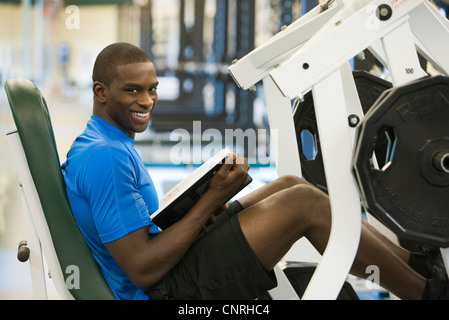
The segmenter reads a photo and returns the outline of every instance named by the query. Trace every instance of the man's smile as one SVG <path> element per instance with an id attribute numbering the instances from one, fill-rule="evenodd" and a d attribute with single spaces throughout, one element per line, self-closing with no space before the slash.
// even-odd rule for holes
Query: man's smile
<path id="1" fill-rule="evenodd" d="M 140 118 L 145 119 L 149 117 L 150 113 L 148 112 L 132 112 L 132 114 Z"/>

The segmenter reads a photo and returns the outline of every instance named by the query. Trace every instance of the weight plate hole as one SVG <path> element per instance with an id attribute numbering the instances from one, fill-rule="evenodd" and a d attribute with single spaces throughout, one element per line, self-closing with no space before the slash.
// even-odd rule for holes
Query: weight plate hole
<path id="1" fill-rule="evenodd" d="M 440 171 L 442 171 L 446 173 L 449 173 L 449 152 L 447 151 L 440 151 L 435 154 L 433 158 L 433 163 L 436 169 Z"/>
<path id="2" fill-rule="evenodd" d="M 301 143 L 302 149 L 301 151 L 306 160 L 315 160 L 316 157 L 318 152 L 318 143 L 317 139 L 316 134 L 307 129 L 303 129 L 305 130 L 302 130 L 300 135 L 301 139 Z"/>
<path id="3" fill-rule="evenodd" d="M 449 173 L 449 152 L 443 159 L 442 164 L 443 170 L 447 173 Z"/>
<path id="4" fill-rule="evenodd" d="M 377 133 L 374 144 L 372 155 L 370 161 L 372 168 L 376 170 L 386 171 L 392 165 L 394 161 L 395 153 L 397 146 L 397 137 L 392 127 L 383 126 Z"/>

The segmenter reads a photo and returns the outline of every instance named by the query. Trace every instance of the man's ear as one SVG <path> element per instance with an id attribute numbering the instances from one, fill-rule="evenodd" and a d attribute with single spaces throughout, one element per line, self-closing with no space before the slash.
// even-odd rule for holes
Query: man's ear
<path id="1" fill-rule="evenodd" d="M 93 90 L 94 96 L 97 101 L 101 103 L 105 103 L 107 100 L 107 86 L 102 83 L 98 81 L 95 81 L 93 85 Z"/>

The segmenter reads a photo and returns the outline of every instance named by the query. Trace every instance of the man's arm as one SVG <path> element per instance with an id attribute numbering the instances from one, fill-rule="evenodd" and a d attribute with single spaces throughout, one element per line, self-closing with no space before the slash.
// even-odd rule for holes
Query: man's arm
<path id="1" fill-rule="evenodd" d="M 205 194 L 183 218 L 165 230 L 161 234 L 150 240 L 148 236 L 148 227 L 137 230 L 115 241 L 105 244 L 106 248 L 119 266 L 136 286 L 145 290 L 157 283 L 185 254 L 213 213 L 222 206 L 223 200 L 228 198 L 241 184 L 246 179 L 248 166 L 242 158 L 234 154 L 234 164 L 225 163 L 215 175 L 211 181 L 209 189 Z"/>

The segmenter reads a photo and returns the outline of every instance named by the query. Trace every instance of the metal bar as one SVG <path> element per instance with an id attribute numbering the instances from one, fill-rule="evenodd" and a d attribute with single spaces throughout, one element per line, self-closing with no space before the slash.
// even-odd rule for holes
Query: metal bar
<path id="1" fill-rule="evenodd" d="M 346 107 L 352 98 L 343 86 L 350 84 L 345 79 L 344 74 L 350 71 L 349 63 L 345 63 L 341 68 L 313 86 L 313 92 L 316 116 L 320 137 L 320 141 L 332 213 L 332 229 L 325 252 L 304 294 L 303 299 L 336 299 L 341 289 L 353 263 L 358 247 L 361 230 L 361 210 L 359 194 L 351 172 L 353 141 L 348 124 Z"/>

